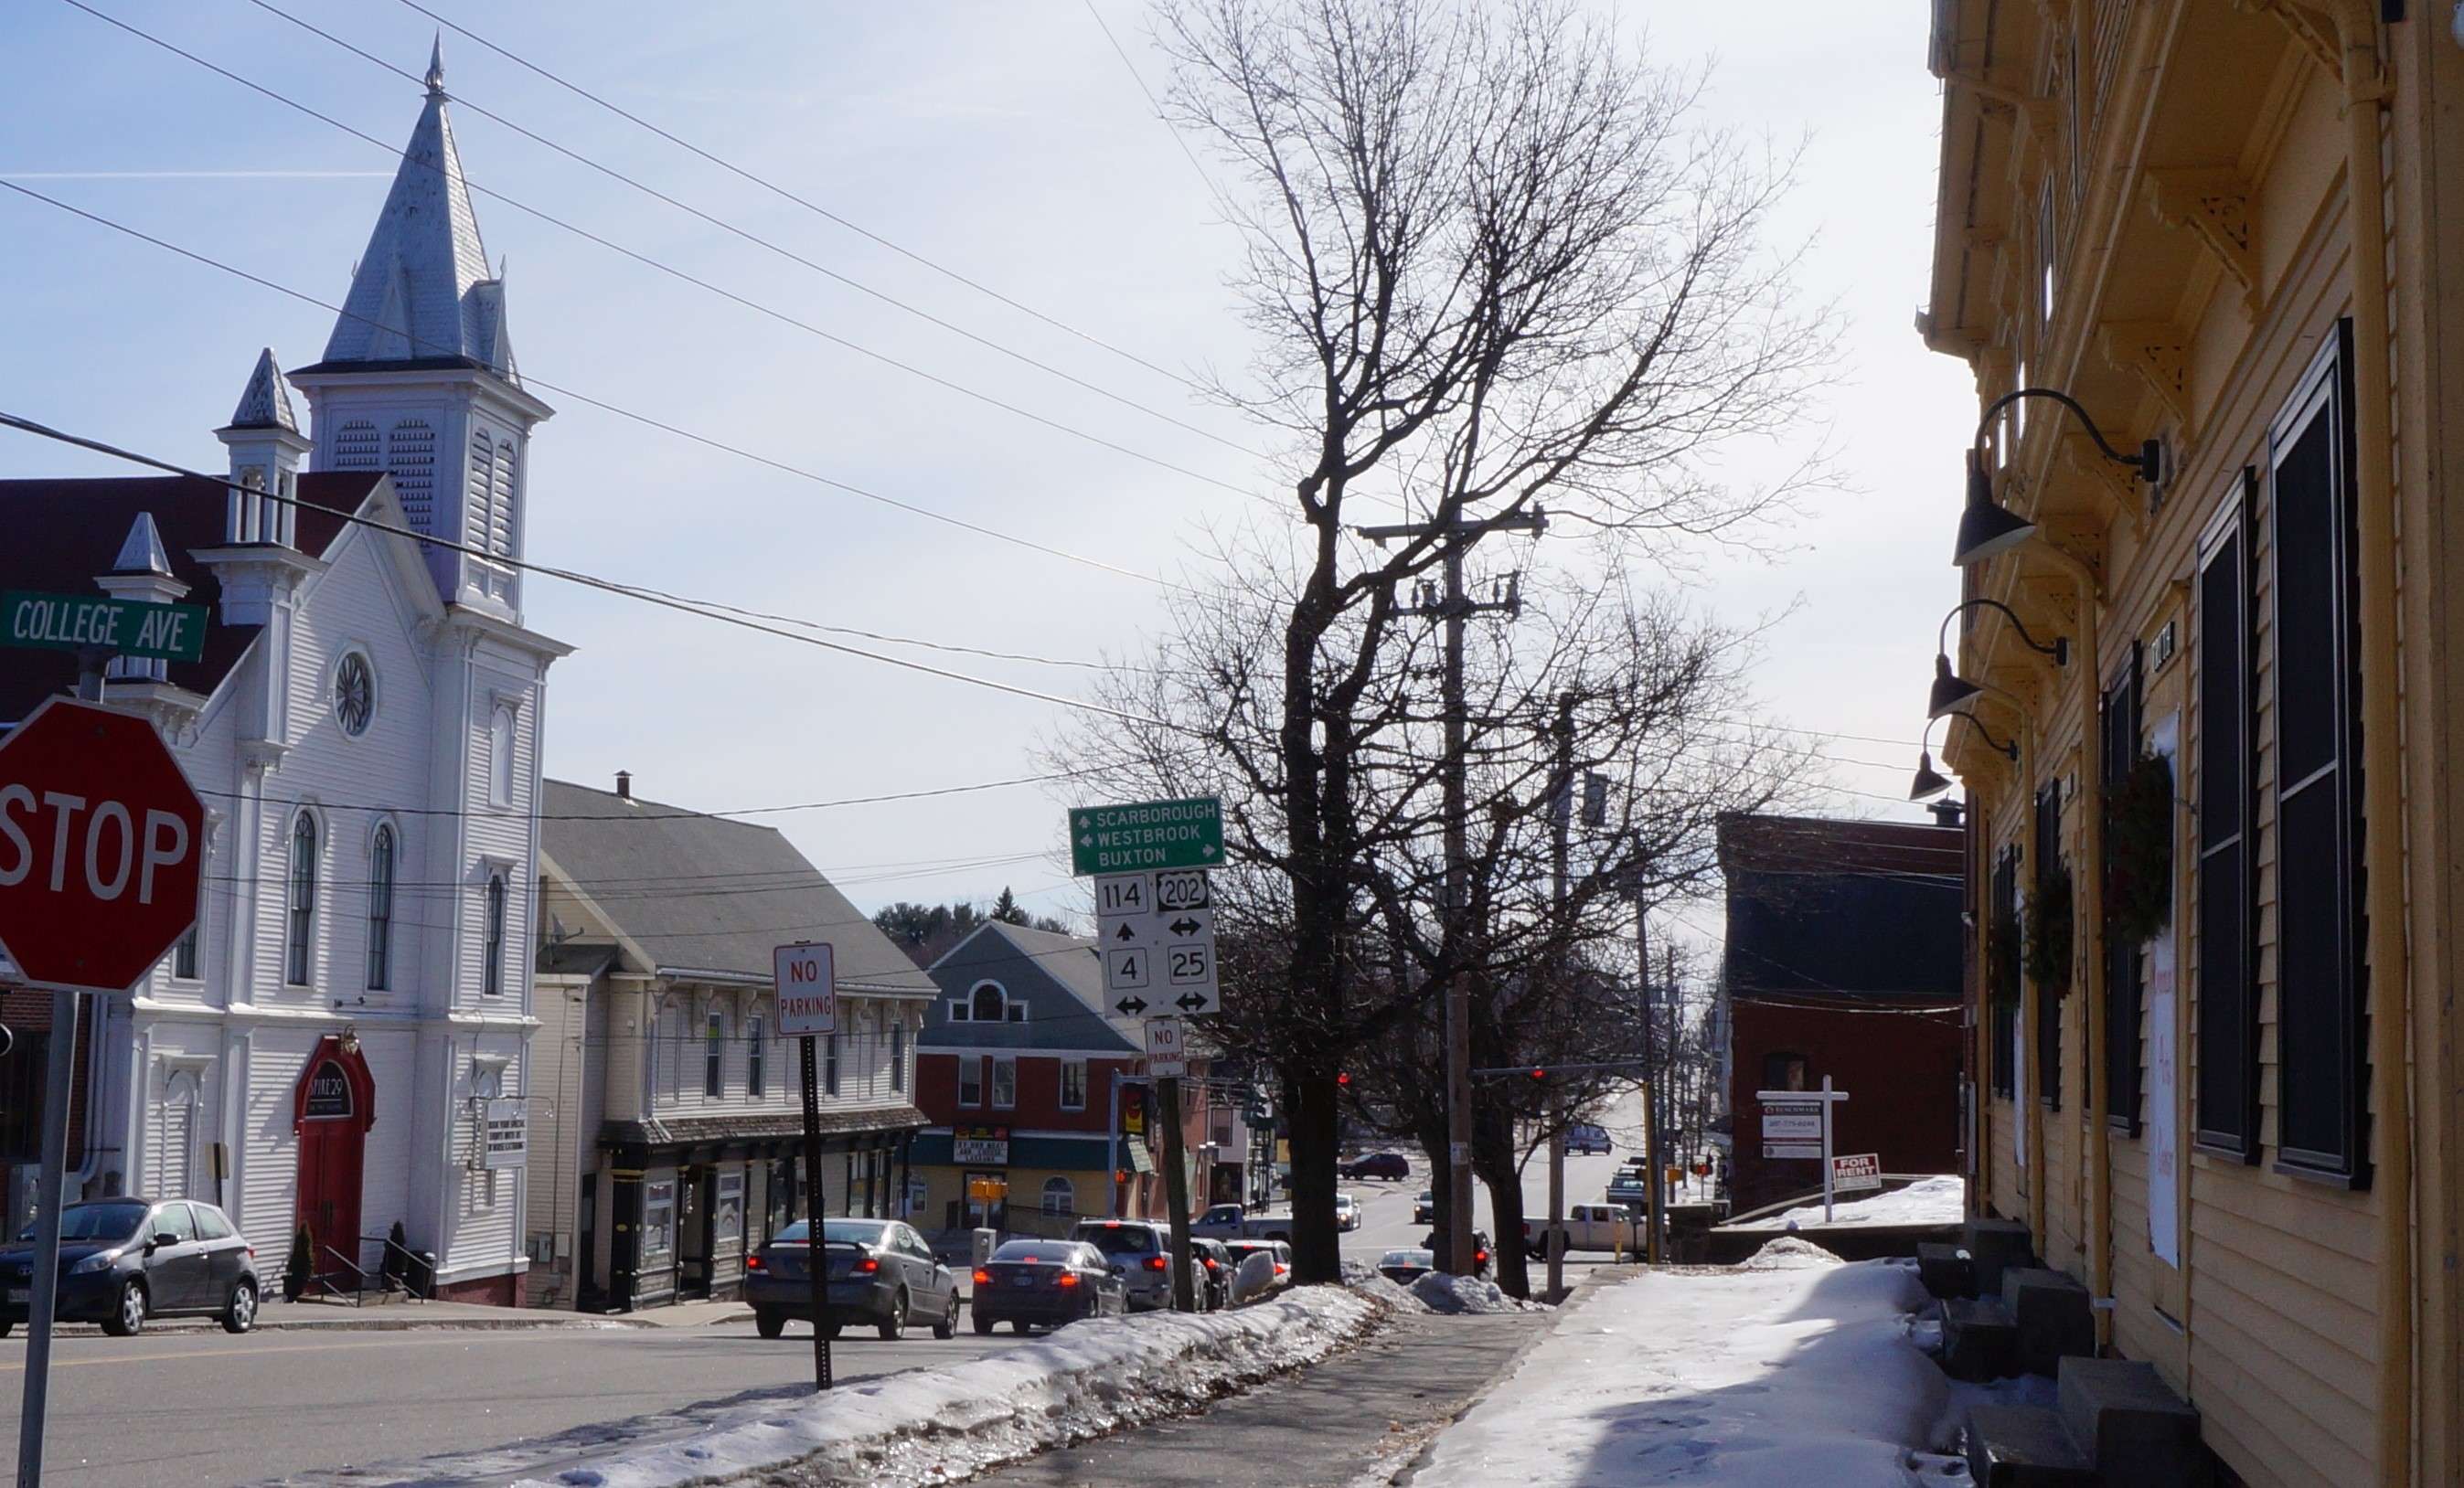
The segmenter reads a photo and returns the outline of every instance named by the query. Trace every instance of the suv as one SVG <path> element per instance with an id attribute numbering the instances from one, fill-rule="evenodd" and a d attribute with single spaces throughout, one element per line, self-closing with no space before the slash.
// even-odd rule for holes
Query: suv
<path id="1" fill-rule="evenodd" d="M 1158 1222 L 1133 1219 L 1079 1220 L 1068 1238 L 1094 1246 L 1121 1273 L 1132 1311 L 1166 1309 L 1172 1304 L 1173 1271 L 1169 1226 Z"/>
<path id="2" fill-rule="evenodd" d="M 1569 1153 L 1584 1153 L 1604 1155 L 1613 1150 L 1613 1145 L 1605 1129 L 1600 1126 L 1592 1124 L 1579 1124 L 1568 1128 L 1565 1138 L 1565 1150 Z"/>
<path id="3" fill-rule="evenodd" d="M 1368 1154 L 1338 1165 L 1338 1176 L 1355 1179 L 1378 1178 L 1398 1180 L 1408 1178 L 1410 1174 L 1409 1160 L 1402 1154 L 1392 1150 Z"/>

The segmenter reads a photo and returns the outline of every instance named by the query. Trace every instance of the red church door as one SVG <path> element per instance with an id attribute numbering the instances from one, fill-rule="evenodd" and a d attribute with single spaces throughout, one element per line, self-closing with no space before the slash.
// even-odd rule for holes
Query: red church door
<path id="1" fill-rule="evenodd" d="M 298 1142 L 297 1222 L 307 1227 L 314 1246 L 312 1271 L 337 1284 L 357 1285 L 349 1268 L 361 1263 L 361 1205 L 365 1131 L 373 1122 L 373 1081 L 355 1046 L 328 1037 L 313 1054 L 296 1094 L 295 1117 Z"/>

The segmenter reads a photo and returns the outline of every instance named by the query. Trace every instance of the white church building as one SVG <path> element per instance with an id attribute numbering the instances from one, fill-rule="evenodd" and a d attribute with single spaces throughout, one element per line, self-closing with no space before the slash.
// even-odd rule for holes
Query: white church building
<path id="1" fill-rule="evenodd" d="M 525 1272 L 523 1102 L 528 1083 L 541 727 L 547 668 L 569 649 L 525 626 L 521 573 L 531 432 L 552 410 L 522 387 L 508 339 L 502 280 L 491 275 L 453 142 L 439 62 L 430 63 L 429 96 L 321 359 L 284 377 L 270 350 L 259 358 L 221 440 L 232 479 L 265 499 L 187 477 L 0 481 L 0 589 L 85 590 L 210 605 L 213 618 L 201 662 L 115 662 L 105 699 L 156 719 L 210 811 L 210 853 L 198 930 L 125 998 L 90 998 L 71 1158 L 81 1190 L 220 1201 L 277 1275 L 297 1226 L 309 1228 L 322 1283 L 345 1290 L 387 1270 L 425 1267 L 385 1244 L 398 1224 L 407 1253 L 432 1255 L 437 1296 L 517 1303 Z M 59 652 L 0 652 L 0 730 L 75 682 L 73 659 Z"/>

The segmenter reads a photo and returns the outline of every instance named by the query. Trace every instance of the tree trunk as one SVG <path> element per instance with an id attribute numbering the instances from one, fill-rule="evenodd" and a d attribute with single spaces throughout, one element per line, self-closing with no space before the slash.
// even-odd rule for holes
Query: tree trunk
<path id="1" fill-rule="evenodd" d="M 1523 1238 L 1524 1211 L 1521 1173 L 1515 1159 L 1514 1124 L 1510 1112 L 1498 1103 L 1480 1103 L 1474 1106 L 1474 1167 L 1491 1193 L 1494 1225 L 1491 1249 L 1498 1283 L 1508 1295 L 1522 1300 L 1531 1293 Z"/>
<path id="2" fill-rule="evenodd" d="M 1293 1267 L 1296 1281 L 1304 1284 L 1338 1282 L 1340 1279 L 1339 1236 L 1333 1222 L 1333 1202 L 1336 1190 L 1338 1115 L 1332 1068 L 1317 1068 L 1312 1065 L 1292 1068 L 1284 1079 L 1290 1148 Z"/>

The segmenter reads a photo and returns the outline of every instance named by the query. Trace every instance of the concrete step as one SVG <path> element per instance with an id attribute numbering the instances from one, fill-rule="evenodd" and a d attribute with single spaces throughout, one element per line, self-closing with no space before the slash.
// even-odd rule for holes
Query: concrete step
<path id="1" fill-rule="evenodd" d="M 2208 1455 L 2201 1442 L 2199 1412 L 2171 1390 L 2150 1364 L 2135 1361 L 2069 1357 L 2060 1361 L 2057 1378 L 2057 1411 L 2069 1436 L 2088 1453 L 2108 1488 L 2206 1488 Z"/>
<path id="2" fill-rule="evenodd" d="M 2025 1372 L 2054 1376 L 2065 1356 L 2092 1356 L 2096 1353 L 2095 1329 L 2089 1294 L 2078 1280 L 2061 1272 L 2035 1268 L 2013 1268 L 2002 1273 L 2001 1302 L 2016 1326 L 2016 1365 Z"/>
<path id="3" fill-rule="evenodd" d="M 1969 1255 L 1963 1247 L 1950 1243 L 1920 1242 L 1916 1247 L 1919 1276 L 1928 1294 L 1938 1298 L 1969 1298 L 1976 1295 L 1974 1268 Z"/>
<path id="4" fill-rule="evenodd" d="M 2070 1439 L 2057 1413 L 2041 1408 L 1982 1404 L 1969 1409 L 1965 1434 L 1968 1464 L 1976 1488 L 2098 1488 L 2100 1478 L 2088 1459 Z"/>
<path id="5" fill-rule="evenodd" d="M 1955 1379 L 1980 1383 L 2017 1374 L 2017 1328 L 2009 1311 L 1997 1300 L 1951 1299 L 1943 1302 L 1944 1343 L 1941 1364 L 1945 1372 Z"/>
<path id="6" fill-rule="evenodd" d="M 1976 1218 L 1966 1221 L 1962 1233 L 1962 1246 L 1970 1256 L 1978 1296 L 1999 1296 L 2002 1273 L 2006 1268 L 2035 1265 L 2033 1238 L 2024 1223 L 2013 1219 Z"/>

